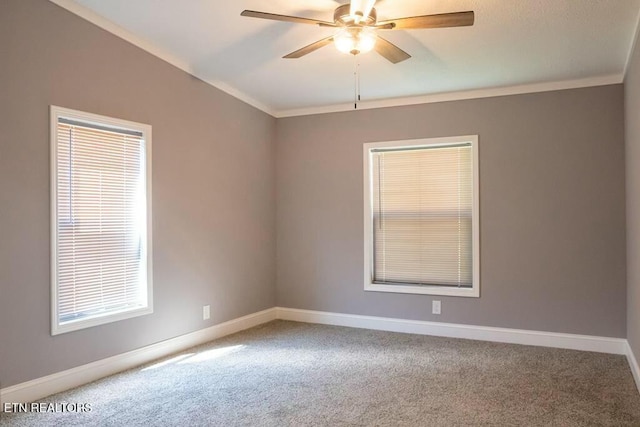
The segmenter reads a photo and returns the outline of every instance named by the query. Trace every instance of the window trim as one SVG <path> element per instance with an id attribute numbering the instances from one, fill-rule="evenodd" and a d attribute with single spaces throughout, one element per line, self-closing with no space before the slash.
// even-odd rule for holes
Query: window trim
<path id="1" fill-rule="evenodd" d="M 51 335 L 56 335 L 153 313 L 152 221 L 152 161 L 152 129 L 149 125 L 51 105 L 50 110 L 50 190 L 51 264 L 50 268 L 51 278 Z M 58 294 L 57 279 L 58 275 L 57 232 L 58 227 L 57 196 L 57 159 L 58 121 L 59 117 L 103 126 L 127 129 L 141 132 L 145 141 L 146 219 L 146 285 L 147 305 L 143 307 L 79 320 L 60 324 L 58 320 Z"/>
<path id="2" fill-rule="evenodd" d="M 480 297 L 480 259 L 479 184 L 478 135 L 431 138 L 363 143 L 363 193 L 364 239 L 364 291 L 452 296 L 469 297 Z M 473 255 L 472 264 L 472 288 L 466 288 L 451 287 L 432 285 L 394 285 L 373 283 L 373 221 L 372 190 L 371 179 L 372 175 L 371 150 L 383 148 L 414 148 L 420 146 L 427 146 L 431 147 L 446 146 L 461 143 L 470 143 L 472 148 L 472 251 Z"/>

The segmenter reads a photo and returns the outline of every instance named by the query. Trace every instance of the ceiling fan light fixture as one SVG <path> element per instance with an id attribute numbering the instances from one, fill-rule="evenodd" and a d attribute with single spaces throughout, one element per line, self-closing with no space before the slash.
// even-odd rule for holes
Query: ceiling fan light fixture
<path id="1" fill-rule="evenodd" d="M 376 42 L 376 37 L 374 32 L 372 29 L 364 27 L 347 27 L 339 30 L 334 37 L 334 43 L 337 49 L 341 52 L 354 55 L 371 51 L 374 47 Z"/>

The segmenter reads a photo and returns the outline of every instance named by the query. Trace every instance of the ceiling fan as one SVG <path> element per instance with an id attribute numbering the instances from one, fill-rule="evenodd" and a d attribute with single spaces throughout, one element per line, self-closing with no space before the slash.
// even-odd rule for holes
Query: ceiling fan
<path id="1" fill-rule="evenodd" d="M 334 43 L 337 49 L 345 53 L 356 55 L 375 49 L 379 54 L 394 64 L 408 59 L 412 56 L 376 33 L 380 30 L 443 28 L 448 27 L 471 26 L 474 22 L 474 11 L 469 11 L 406 17 L 378 22 L 376 9 L 374 8 L 375 0 L 352 0 L 351 3 L 341 5 L 334 10 L 333 22 L 300 17 L 246 10 L 241 13 L 242 16 L 296 23 L 310 24 L 326 27 L 336 28 L 337 32 L 332 36 L 322 39 L 284 56 L 284 58 L 291 59 L 299 58 L 327 45 Z"/>

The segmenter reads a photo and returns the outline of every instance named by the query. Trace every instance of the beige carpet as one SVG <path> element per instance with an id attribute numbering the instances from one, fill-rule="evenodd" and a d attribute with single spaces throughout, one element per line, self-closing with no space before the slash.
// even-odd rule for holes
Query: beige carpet
<path id="1" fill-rule="evenodd" d="M 280 321 L 276 321 L 201 346 L 162 361 L 123 373 L 71 391 L 46 398 L 43 402 L 91 403 L 92 411 L 87 413 L 2 414 L 1 426 L 136 426 L 545 426 L 640 426 L 640 397 L 624 356 L 354 329 Z"/>

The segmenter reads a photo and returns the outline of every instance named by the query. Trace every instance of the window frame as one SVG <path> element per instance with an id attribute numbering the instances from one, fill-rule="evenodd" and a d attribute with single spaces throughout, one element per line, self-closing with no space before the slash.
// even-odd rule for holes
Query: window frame
<path id="1" fill-rule="evenodd" d="M 149 125 L 51 105 L 50 110 L 50 183 L 51 257 L 51 335 L 56 335 L 153 313 L 152 219 L 152 127 Z M 60 118 L 68 119 L 91 124 L 119 129 L 138 131 L 142 133 L 145 147 L 145 182 L 146 216 L 146 241 L 143 250 L 146 261 L 146 306 L 90 317 L 83 319 L 60 323 L 58 309 L 58 208 L 57 204 L 58 192 L 58 163 L 57 154 L 58 132 L 58 122 Z"/>
<path id="2" fill-rule="evenodd" d="M 378 292 L 420 294 L 447 296 L 480 297 L 480 255 L 479 162 L 478 135 L 430 138 L 363 143 L 363 182 L 364 244 L 364 290 Z M 398 149 L 424 147 L 443 147 L 470 142 L 472 150 L 472 287 L 463 288 L 435 285 L 402 284 L 381 284 L 373 282 L 374 269 L 373 226 L 373 208 L 372 204 L 373 196 L 371 150 L 384 148 Z"/>

